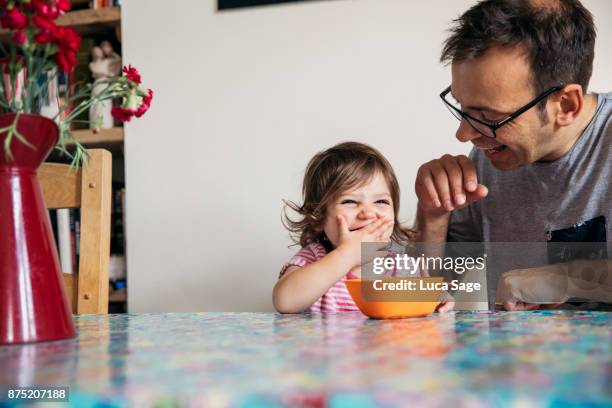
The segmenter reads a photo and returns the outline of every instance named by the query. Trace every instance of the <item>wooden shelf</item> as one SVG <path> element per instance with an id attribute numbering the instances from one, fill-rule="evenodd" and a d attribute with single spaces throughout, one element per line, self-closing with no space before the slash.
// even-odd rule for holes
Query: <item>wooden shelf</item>
<path id="1" fill-rule="evenodd" d="M 73 134 L 79 143 L 80 143 L 87 149 L 103 148 L 111 152 L 113 158 L 120 158 L 124 156 L 124 147 L 123 143 L 124 137 L 124 132 L 122 127 L 116 127 L 118 128 L 105 129 L 101 129 L 98 133 L 94 134 L 90 129 L 76 130 L 72 131 Z M 70 160 L 67 156 L 63 155 L 54 149 L 46 160 L 49 162 L 70 163 Z M 67 147 L 70 152 L 74 149 L 74 144 L 68 144 Z"/>
<path id="2" fill-rule="evenodd" d="M 120 7 L 109 7 L 111 8 L 91 9 L 78 10 L 69 12 L 57 19 L 56 24 L 63 26 L 69 26 L 73 27 L 81 34 L 86 34 L 99 33 L 113 29 L 120 24 L 121 16 L 121 12 Z M 5 29 L 0 29 L 0 37 L 7 37 L 10 31 Z"/>
<path id="3" fill-rule="evenodd" d="M 93 131 L 88 129 L 76 130 L 72 132 L 78 142 L 85 146 L 98 145 L 109 145 L 123 143 L 124 137 L 124 131 L 122 127 L 117 127 L 109 129 L 100 129 L 97 133 L 93 133 Z"/>
<path id="4" fill-rule="evenodd" d="M 95 24 L 102 24 L 114 27 L 114 25 L 119 23 L 121 18 L 120 7 L 110 7 L 112 8 L 90 9 L 80 10 L 69 12 L 58 18 L 57 23 L 64 26 L 71 26 L 78 30 L 79 28 L 83 28 L 83 26 Z"/>
<path id="5" fill-rule="evenodd" d="M 127 300 L 127 292 L 125 288 L 120 288 L 122 289 L 114 290 L 110 290 L 109 297 L 109 302 L 111 303 L 115 303 L 126 302 Z"/>

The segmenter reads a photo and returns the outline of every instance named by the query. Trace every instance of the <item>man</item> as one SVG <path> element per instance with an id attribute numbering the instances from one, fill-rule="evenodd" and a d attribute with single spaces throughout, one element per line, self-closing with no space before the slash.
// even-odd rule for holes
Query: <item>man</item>
<path id="1" fill-rule="evenodd" d="M 452 84 L 441 95 L 450 111 L 461 121 L 455 136 L 462 142 L 471 142 L 474 147 L 469 157 L 445 155 L 420 166 L 415 185 L 418 200 L 417 223 L 423 242 L 461 241 L 474 242 L 530 242 L 548 245 L 556 241 L 582 241 L 606 243 L 612 239 L 612 94 L 586 94 L 594 55 L 595 29 L 591 14 L 576 0 L 487 0 L 477 4 L 458 18 L 442 52 L 441 61 L 452 63 Z M 573 296 L 612 303 L 609 264 L 605 257 L 585 256 L 592 260 L 565 258 L 551 259 L 548 247 L 548 261 L 571 261 L 552 267 L 517 270 L 489 280 L 506 309 L 513 310 L 536 308 L 541 303 L 562 302 Z"/>

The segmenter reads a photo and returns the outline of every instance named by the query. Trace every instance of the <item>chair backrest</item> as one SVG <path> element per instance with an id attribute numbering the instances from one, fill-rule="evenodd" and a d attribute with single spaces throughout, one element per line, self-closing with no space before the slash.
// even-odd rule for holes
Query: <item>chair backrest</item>
<path id="1" fill-rule="evenodd" d="M 66 291 L 73 313 L 77 314 L 98 313 L 108 313 L 110 241 L 112 180 L 112 157 L 109 151 L 102 149 L 88 150 L 89 156 L 88 165 L 79 169 L 75 169 L 66 164 L 44 163 L 39 169 L 38 174 L 46 204 L 49 209 L 80 208 L 80 254 L 77 274 L 63 274 Z"/>

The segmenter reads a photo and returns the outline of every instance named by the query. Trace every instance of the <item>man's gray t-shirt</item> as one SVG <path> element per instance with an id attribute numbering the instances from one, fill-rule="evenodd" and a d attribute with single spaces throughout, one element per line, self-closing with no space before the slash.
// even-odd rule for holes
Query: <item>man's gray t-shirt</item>
<path id="1" fill-rule="evenodd" d="M 463 209 L 454 211 L 451 216 L 447 241 L 462 242 L 523 242 L 544 243 L 548 241 L 587 242 L 606 242 L 610 254 L 612 232 L 612 93 L 598 94 L 598 102 L 594 118 L 569 152 L 555 162 L 537 162 L 508 171 L 497 170 L 481 150 L 473 149 L 470 156 L 476 166 L 479 183 L 483 184 L 490 190 L 487 197 Z M 494 295 L 501 270 L 492 275 L 488 272 L 489 303 Z"/>

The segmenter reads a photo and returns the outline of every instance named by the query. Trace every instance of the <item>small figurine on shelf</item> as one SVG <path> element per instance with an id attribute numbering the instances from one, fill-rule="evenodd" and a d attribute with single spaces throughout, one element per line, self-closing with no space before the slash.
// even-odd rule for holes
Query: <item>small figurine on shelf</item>
<path id="1" fill-rule="evenodd" d="M 92 47 L 92 61 L 89 65 L 94 80 L 92 92 L 92 99 L 107 87 L 109 78 L 114 77 L 119 75 L 121 71 L 121 58 L 113 49 L 109 41 L 103 41 L 99 47 Z M 96 103 L 90 107 L 89 117 L 91 129 L 109 128 L 113 128 L 112 105 L 112 100 L 109 99 Z"/>
<path id="2" fill-rule="evenodd" d="M 112 44 L 108 41 L 103 41 L 100 43 L 100 47 L 102 50 L 106 59 L 110 60 L 111 70 L 118 70 L 118 73 L 121 69 L 121 56 L 114 51 Z"/>

